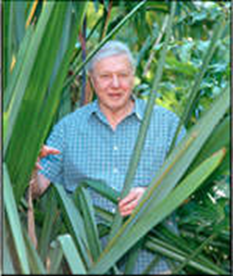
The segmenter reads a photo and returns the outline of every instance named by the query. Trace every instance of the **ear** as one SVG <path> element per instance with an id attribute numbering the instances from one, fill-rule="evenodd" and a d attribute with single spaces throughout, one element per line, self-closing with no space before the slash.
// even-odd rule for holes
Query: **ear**
<path id="1" fill-rule="evenodd" d="M 93 73 L 88 73 L 88 79 L 89 79 L 92 90 L 95 91 L 95 89 L 94 78 Z"/>
<path id="2" fill-rule="evenodd" d="M 92 72 L 88 72 L 88 77 L 92 86 L 94 86 L 94 77 Z"/>

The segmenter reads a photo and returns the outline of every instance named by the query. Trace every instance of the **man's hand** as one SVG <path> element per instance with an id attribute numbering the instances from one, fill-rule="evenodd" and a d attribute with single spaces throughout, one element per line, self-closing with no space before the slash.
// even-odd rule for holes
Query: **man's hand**
<path id="1" fill-rule="evenodd" d="M 142 187 L 138 187 L 136 188 L 132 188 L 128 195 L 124 198 L 125 199 L 120 200 L 118 205 L 121 216 L 125 217 L 126 216 L 130 215 L 134 209 L 137 205 L 139 201 L 144 193 L 146 189 L 147 188 Z"/>
<path id="2" fill-rule="evenodd" d="M 50 181 L 42 175 L 38 175 L 37 171 L 43 169 L 41 165 L 40 164 L 40 159 L 45 157 L 51 154 L 59 154 L 60 152 L 59 150 L 43 145 L 37 160 L 34 171 L 33 170 L 32 176 L 30 182 L 30 191 L 32 199 L 36 199 L 38 197 L 42 194 L 43 194 L 45 190 L 49 187 Z"/>
<path id="3" fill-rule="evenodd" d="M 39 163 L 41 158 L 43 158 L 51 154 L 53 155 L 60 154 L 60 151 L 54 148 L 44 145 L 43 145 L 38 158 L 37 159 L 36 168 L 40 170 L 41 169 L 42 169 L 41 165 Z"/>

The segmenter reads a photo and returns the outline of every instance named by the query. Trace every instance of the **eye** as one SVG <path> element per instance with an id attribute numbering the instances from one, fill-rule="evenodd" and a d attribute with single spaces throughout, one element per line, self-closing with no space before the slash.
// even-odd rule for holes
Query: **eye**
<path id="1" fill-rule="evenodd" d="M 107 79 L 111 76 L 108 74 L 103 74 L 99 77 L 101 77 L 101 79 Z"/>
<path id="2" fill-rule="evenodd" d="M 129 77 L 128 76 L 129 74 L 125 72 L 121 72 L 119 76 L 123 78 Z"/>

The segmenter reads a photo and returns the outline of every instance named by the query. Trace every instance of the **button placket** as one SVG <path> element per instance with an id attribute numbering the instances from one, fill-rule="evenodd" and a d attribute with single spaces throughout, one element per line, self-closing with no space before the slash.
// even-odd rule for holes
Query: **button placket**
<path id="1" fill-rule="evenodd" d="M 114 174 L 117 174 L 119 171 L 117 167 L 114 167 L 113 170 Z"/>
<path id="2" fill-rule="evenodd" d="M 114 145 L 113 148 L 114 151 L 117 151 L 118 149 L 117 145 Z"/>

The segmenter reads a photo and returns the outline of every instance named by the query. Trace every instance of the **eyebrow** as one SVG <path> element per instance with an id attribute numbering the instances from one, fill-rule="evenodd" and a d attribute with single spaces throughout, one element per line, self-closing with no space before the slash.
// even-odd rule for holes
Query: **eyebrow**
<path id="1" fill-rule="evenodd" d="M 97 72 L 99 75 L 106 74 L 119 73 L 123 73 L 121 72 L 126 73 L 130 73 L 131 71 L 132 70 L 123 69 L 121 70 L 120 70 L 116 72 L 109 71 L 105 71 Z"/>

